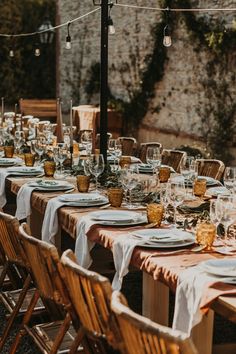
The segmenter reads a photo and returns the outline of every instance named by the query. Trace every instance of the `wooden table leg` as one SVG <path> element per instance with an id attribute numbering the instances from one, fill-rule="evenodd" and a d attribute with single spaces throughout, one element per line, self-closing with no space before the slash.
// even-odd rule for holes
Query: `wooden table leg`
<path id="1" fill-rule="evenodd" d="M 27 218 L 27 222 L 30 227 L 32 236 L 37 237 L 35 238 L 41 239 L 41 232 L 43 219 L 43 215 L 39 213 L 36 209 L 32 208 L 31 213 L 31 215 Z"/>
<path id="2" fill-rule="evenodd" d="M 214 315 L 214 311 L 210 310 L 209 310 L 208 314 L 204 316 L 201 322 L 193 328 L 191 335 L 191 336 L 196 347 L 199 353 L 204 354 L 212 354 L 213 331 Z"/>
<path id="3" fill-rule="evenodd" d="M 163 325 L 168 326 L 169 318 L 169 288 L 161 282 L 154 280 L 152 276 L 149 275 L 145 272 L 143 272 L 143 315 L 156 322 Z"/>

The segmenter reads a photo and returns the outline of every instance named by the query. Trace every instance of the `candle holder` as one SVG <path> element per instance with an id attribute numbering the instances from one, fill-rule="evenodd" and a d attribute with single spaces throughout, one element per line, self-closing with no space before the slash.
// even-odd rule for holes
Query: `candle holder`
<path id="1" fill-rule="evenodd" d="M 210 223 L 202 223 L 198 225 L 196 229 L 196 242 L 201 245 L 206 246 L 206 250 L 211 250 L 212 245 L 214 241 L 216 234 L 216 227 L 214 224 Z"/>
<path id="2" fill-rule="evenodd" d="M 14 154 L 14 146 L 5 146 L 4 149 L 5 157 L 8 158 L 12 158 Z"/>
<path id="3" fill-rule="evenodd" d="M 121 168 L 128 167 L 130 166 L 131 162 L 131 157 L 129 156 L 121 156 L 119 162 Z"/>
<path id="4" fill-rule="evenodd" d="M 29 166 L 30 167 L 34 166 L 35 160 L 35 155 L 31 153 L 26 153 L 24 154 L 25 166 Z"/>
<path id="5" fill-rule="evenodd" d="M 163 218 L 164 212 L 164 207 L 162 204 L 152 203 L 147 205 L 147 215 L 148 223 L 152 223 L 159 227 Z"/>
<path id="6" fill-rule="evenodd" d="M 110 188 L 108 191 L 108 195 L 109 203 L 110 203 L 112 207 L 120 207 L 122 203 L 123 197 L 123 189 L 121 188 Z"/>
<path id="7" fill-rule="evenodd" d="M 170 177 L 170 168 L 168 167 L 160 167 L 159 170 L 159 179 L 161 183 L 165 183 L 169 181 L 168 180 Z"/>
<path id="8" fill-rule="evenodd" d="M 53 177 L 55 172 L 56 167 L 56 163 L 53 161 L 45 161 L 44 164 L 44 172 L 46 177 Z"/>
<path id="9" fill-rule="evenodd" d="M 201 197 L 200 198 L 204 196 L 206 191 L 206 179 L 196 179 L 194 183 L 193 191 L 195 196 Z"/>
<path id="10" fill-rule="evenodd" d="M 77 187 L 78 191 L 84 193 L 88 192 L 90 184 L 90 176 L 82 175 L 78 175 L 76 178 L 77 183 Z"/>

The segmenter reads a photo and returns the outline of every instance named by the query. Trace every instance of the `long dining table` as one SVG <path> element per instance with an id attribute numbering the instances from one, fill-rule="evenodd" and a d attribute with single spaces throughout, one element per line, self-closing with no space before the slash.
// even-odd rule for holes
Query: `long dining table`
<path id="1" fill-rule="evenodd" d="M 219 259 L 225 257 L 214 252 L 208 252 L 194 253 L 189 250 L 182 251 L 172 254 L 159 250 L 136 247 L 133 252 L 131 260 L 131 264 L 143 272 L 143 314 L 153 320 L 164 325 L 168 325 L 169 290 L 175 292 L 179 275 L 184 270 L 208 259 Z M 219 296 L 209 304 L 209 310 L 203 317 L 201 323 L 194 327 L 192 331 L 192 338 L 200 354 L 207 354 L 214 353 L 212 345 L 214 313 L 216 312 L 231 321 L 236 322 L 236 295 Z M 61 250 L 61 230 L 65 231 L 74 241 L 76 237 L 76 226 L 81 217 L 96 209 L 95 207 L 84 208 L 63 206 L 58 210 L 59 230 L 56 236 L 55 243 L 59 250 Z M 33 191 L 31 198 L 31 214 L 29 219 L 32 235 L 38 238 L 41 238 L 41 231 L 42 223 L 47 204 L 50 199 L 61 194 L 61 192 L 49 192 Z M 93 231 L 88 234 L 90 240 L 112 251 L 112 246 L 115 239 L 126 232 L 128 233 L 128 229 L 124 227 L 115 227 L 98 225 Z M 16 195 L 22 185 L 30 179 L 16 177 L 8 177 L 6 181 L 6 189 Z M 232 345 L 227 350 L 223 349 L 222 353 L 231 353 L 236 352 L 236 346 Z M 69 181 L 75 184 L 75 177 Z"/>

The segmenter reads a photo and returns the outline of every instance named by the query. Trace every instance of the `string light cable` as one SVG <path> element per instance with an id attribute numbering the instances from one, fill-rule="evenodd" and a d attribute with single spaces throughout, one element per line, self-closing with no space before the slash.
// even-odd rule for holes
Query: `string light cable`
<path id="1" fill-rule="evenodd" d="M 135 5 L 125 4 L 114 3 L 113 5 L 116 6 L 130 8 L 148 10 L 164 12 L 166 11 L 175 12 L 219 12 L 227 12 L 236 11 L 236 7 L 230 8 L 168 8 L 152 7 Z"/>
<path id="2" fill-rule="evenodd" d="M 78 21 L 100 10 L 100 7 L 97 8 L 87 13 L 76 18 L 66 22 L 50 28 L 51 29 L 44 29 L 46 30 L 32 32 L 26 33 L 12 34 L 8 34 L 0 33 L 0 37 L 12 38 L 21 37 L 27 37 L 39 35 L 39 34 L 53 31 L 57 29 L 59 29 L 68 25 L 69 22 L 70 24 Z"/>

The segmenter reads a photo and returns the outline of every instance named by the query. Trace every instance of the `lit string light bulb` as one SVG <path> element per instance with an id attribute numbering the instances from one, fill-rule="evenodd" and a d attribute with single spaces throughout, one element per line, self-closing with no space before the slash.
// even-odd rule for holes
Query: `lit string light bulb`
<path id="1" fill-rule="evenodd" d="M 168 7 L 167 10 L 165 12 L 166 20 L 166 24 L 163 31 L 163 45 L 166 47 L 170 47 L 172 45 L 172 41 L 170 33 L 169 20 L 170 10 Z"/>
<path id="2" fill-rule="evenodd" d="M 34 54 L 37 58 L 38 57 L 41 55 L 41 52 L 38 44 L 37 43 L 35 47 Z"/>
<path id="3" fill-rule="evenodd" d="M 108 32 L 110 35 L 114 35 L 116 31 L 115 28 L 113 21 L 111 17 L 111 10 L 113 6 L 112 2 L 110 5 L 109 13 L 108 22 Z"/>
<path id="4" fill-rule="evenodd" d="M 9 53 L 9 57 L 13 58 L 14 56 L 14 50 L 12 49 L 10 49 Z"/>
<path id="5" fill-rule="evenodd" d="M 170 47 L 172 45 L 172 41 L 170 33 L 169 27 L 167 24 L 164 28 L 163 36 L 164 34 L 163 41 L 163 45 L 166 47 Z"/>
<path id="6" fill-rule="evenodd" d="M 70 50 L 72 46 L 71 43 L 70 28 L 70 24 L 72 23 L 68 22 L 67 28 L 67 32 L 66 43 L 65 48 L 68 50 Z"/>

